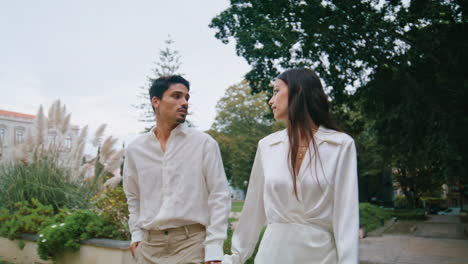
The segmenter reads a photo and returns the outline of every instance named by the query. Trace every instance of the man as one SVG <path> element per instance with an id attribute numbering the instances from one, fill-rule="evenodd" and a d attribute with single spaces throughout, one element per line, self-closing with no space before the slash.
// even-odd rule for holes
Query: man
<path id="1" fill-rule="evenodd" d="M 223 256 L 223 242 L 226 238 L 228 219 L 230 208 L 230 196 L 218 145 L 209 135 L 188 127 L 184 122 L 188 113 L 189 89 L 189 82 L 182 77 L 174 75 L 156 79 L 152 84 L 149 93 L 153 109 L 156 115 L 156 126 L 149 132 L 142 135 L 129 145 L 126 151 L 124 170 L 124 189 L 127 197 L 129 210 L 129 226 L 132 237 L 130 249 L 138 263 L 174 264 L 183 263 L 220 263 Z"/>

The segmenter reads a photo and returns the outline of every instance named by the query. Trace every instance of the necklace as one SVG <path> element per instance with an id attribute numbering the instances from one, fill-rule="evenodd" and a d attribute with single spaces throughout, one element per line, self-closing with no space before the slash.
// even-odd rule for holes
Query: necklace
<path id="1" fill-rule="evenodd" d="M 302 159 L 302 158 L 305 154 L 307 152 L 308 146 L 299 146 L 298 153 L 297 159 L 298 157 L 298 159 Z"/>

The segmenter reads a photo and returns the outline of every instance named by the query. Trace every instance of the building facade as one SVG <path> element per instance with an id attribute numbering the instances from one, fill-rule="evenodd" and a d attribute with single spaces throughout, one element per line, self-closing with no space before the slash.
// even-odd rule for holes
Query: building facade
<path id="1" fill-rule="evenodd" d="M 13 160 L 15 148 L 26 140 L 26 137 L 29 130 L 33 128 L 36 116 L 28 114 L 4 110 L 0 110 L 0 162 L 8 162 Z M 70 150 L 74 140 L 79 132 L 79 126 L 70 126 L 70 128 L 67 132 L 64 139 L 65 149 Z M 50 143 L 55 141 L 59 132 L 52 128 L 53 129 L 48 129 L 47 134 L 46 141 Z"/>
<path id="2" fill-rule="evenodd" d="M 8 161 L 12 159 L 15 146 L 16 146 L 24 142 L 26 135 L 27 131 L 32 127 L 35 119 L 34 115 L 27 114 L 3 110 L 0 110 L 0 161 Z"/>

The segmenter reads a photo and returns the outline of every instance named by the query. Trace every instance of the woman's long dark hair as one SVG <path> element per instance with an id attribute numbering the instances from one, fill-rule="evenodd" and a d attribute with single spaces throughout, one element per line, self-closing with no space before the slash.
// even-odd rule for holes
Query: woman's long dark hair
<path id="1" fill-rule="evenodd" d="M 296 171 L 297 159 L 301 139 L 306 141 L 307 143 L 312 142 L 315 154 L 314 160 L 320 159 L 317 149 L 317 145 L 314 136 L 314 123 L 317 127 L 321 126 L 340 131 L 336 124 L 332 120 L 330 113 L 328 98 L 324 91 L 320 80 L 313 70 L 305 68 L 296 68 L 285 71 L 276 78 L 286 83 L 288 87 L 288 111 L 287 130 L 290 146 L 288 157 L 291 172 L 293 179 L 294 193 L 298 199 L 296 181 L 299 171 Z M 319 184 L 318 177 L 317 175 L 317 180 Z"/>

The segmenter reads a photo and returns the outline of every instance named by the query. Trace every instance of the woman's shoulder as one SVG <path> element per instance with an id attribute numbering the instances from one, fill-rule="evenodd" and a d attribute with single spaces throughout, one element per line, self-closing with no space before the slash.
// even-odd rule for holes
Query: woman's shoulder
<path id="1" fill-rule="evenodd" d="M 276 144 L 280 142 L 282 142 L 287 139 L 287 134 L 286 129 L 284 129 L 279 131 L 278 131 L 268 135 L 260 140 L 259 141 L 259 146 L 263 146 Z"/>
<path id="2" fill-rule="evenodd" d="M 323 141 L 334 144 L 339 145 L 346 145 L 353 144 L 354 142 L 353 138 L 349 135 L 343 132 L 338 131 L 320 126 L 316 133 L 315 132 L 315 137 L 320 140 Z"/>

